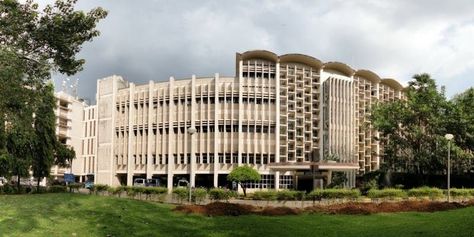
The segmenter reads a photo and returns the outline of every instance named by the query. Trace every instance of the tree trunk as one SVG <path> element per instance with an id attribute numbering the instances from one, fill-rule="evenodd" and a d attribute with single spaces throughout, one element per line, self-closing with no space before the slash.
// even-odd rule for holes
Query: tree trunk
<path id="1" fill-rule="evenodd" d="M 37 177 L 37 193 L 41 192 L 40 191 L 40 177 Z"/>
<path id="2" fill-rule="evenodd" d="M 20 180 L 19 169 L 16 171 L 18 171 L 17 174 L 17 192 L 20 192 Z"/>
<path id="3" fill-rule="evenodd" d="M 246 196 L 246 188 L 242 183 L 240 184 L 242 189 L 243 189 L 244 195 L 245 198 Z"/>

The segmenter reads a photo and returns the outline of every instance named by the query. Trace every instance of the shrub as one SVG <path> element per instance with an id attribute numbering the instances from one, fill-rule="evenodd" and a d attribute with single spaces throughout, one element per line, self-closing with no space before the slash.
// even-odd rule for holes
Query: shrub
<path id="1" fill-rule="evenodd" d="M 306 196 L 306 192 L 304 191 L 294 191 L 295 193 L 295 200 L 301 200 L 301 201 L 305 200 Z"/>
<path id="2" fill-rule="evenodd" d="M 109 194 L 110 195 L 118 195 L 120 198 L 120 194 L 124 191 L 125 191 L 125 186 L 118 186 L 116 187 L 109 187 L 107 191 Z"/>
<path id="3" fill-rule="evenodd" d="M 474 194 L 474 189 L 465 189 L 463 188 L 461 189 L 454 188 L 450 190 L 450 195 L 454 197 L 466 197 L 473 196 Z M 446 192 L 447 194 L 447 191 Z"/>
<path id="4" fill-rule="evenodd" d="M 426 187 L 422 187 L 420 188 L 415 188 L 408 190 L 408 196 L 413 197 L 428 197 L 432 198 L 441 197 L 443 196 L 443 192 L 441 189 L 435 188 Z"/>
<path id="5" fill-rule="evenodd" d="M 255 191 L 252 196 L 253 199 L 256 200 L 268 200 L 266 201 L 276 200 L 277 198 L 277 192 L 269 190 L 270 191 Z"/>
<path id="6" fill-rule="evenodd" d="M 0 194 L 13 194 L 17 192 L 16 188 L 8 183 L 4 184 L 4 185 L 0 187 Z"/>
<path id="7" fill-rule="evenodd" d="M 401 189 L 387 188 L 385 189 L 380 189 L 382 190 L 376 189 L 370 189 L 367 193 L 367 197 L 372 198 L 402 198 L 407 196 L 405 195 L 407 195 L 405 191 Z"/>
<path id="8" fill-rule="evenodd" d="M 127 196 L 133 198 L 135 197 L 137 193 L 136 194 L 136 189 L 132 188 L 134 187 L 124 186 L 124 191 L 126 192 Z"/>
<path id="9" fill-rule="evenodd" d="M 178 199 L 179 202 L 181 202 L 185 200 L 189 197 L 189 193 L 187 188 L 183 188 L 179 187 L 172 190 L 173 193 L 175 198 Z"/>
<path id="10" fill-rule="evenodd" d="M 359 190 L 357 189 L 317 189 L 319 190 L 314 190 L 308 194 L 308 197 L 314 200 L 315 199 L 319 199 L 317 200 L 324 199 L 333 199 L 354 198 L 358 198 L 361 194 Z"/>
<path id="11" fill-rule="evenodd" d="M 67 188 L 66 186 L 58 185 L 53 185 L 48 188 L 48 190 L 49 192 L 54 193 L 58 193 L 67 192 Z"/>
<path id="12" fill-rule="evenodd" d="M 212 188 L 214 189 L 209 190 L 208 194 L 210 199 L 216 201 L 228 200 L 236 195 L 233 191 L 225 189 L 216 188 Z"/>
<path id="13" fill-rule="evenodd" d="M 207 196 L 207 190 L 203 188 L 197 188 L 193 190 L 192 195 L 192 199 L 197 203 L 201 203 Z"/>
<path id="14" fill-rule="evenodd" d="M 95 184 L 92 189 L 92 192 L 93 190 L 96 194 L 101 193 L 107 191 L 109 187 L 108 185 L 100 184 Z"/>
<path id="15" fill-rule="evenodd" d="M 297 191 L 287 190 L 281 190 L 283 191 L 278 191 L 276 194 L 276 199 L 280 201 L 282 201 L 295 200 L 297 195 Z"/>
<path id="16" fill-rule="evenodd" d="M 72 184 L 68 184 L 69 190 L 71 192 L 75 192 L 73 191 L 79 192 L 79 189 L 84 186 L 80 183 L 70 183 Z"/>

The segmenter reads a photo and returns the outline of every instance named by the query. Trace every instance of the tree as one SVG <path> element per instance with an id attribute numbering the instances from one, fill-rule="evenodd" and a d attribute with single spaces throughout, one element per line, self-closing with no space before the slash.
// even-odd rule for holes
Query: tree
<path id="1" fill-rule="evenodd" d="M 384 148 L 383 160 L 383 164 L 382 168 L 387 171 L 401 171 L 418 174 L 434 174 L 442 172 L 446 167 L 447 141 L 443 136 L 450 131 L 447 129 L 450 119 L 455 117 L 453 104 L 448 101 L 443 93 L 438 90 L 435 81 L 427 74 L 414 75 L 414 80 L 410 82 L 406 92 L 406 100 L 397 100 L 390 103 L 377 104 L 373 110 L 371 118 L 376 129 L 380 131 L 381 135 L 380 140 Z M 452 149 L 453 158 L 460 160 L 465 158 L 465 153 L 454 143 Z"/>
<path id="2" fill-rule="evenodd" d="M 58 142 L 56 146 L 55 152 L 54 155 L 54 164 L 63 167 L 70 167 L 72 160 L 76 157 L 75 152 L 73 148 L 66 145 Z"/>
<path id="3" fill-rule="evenodd" d="M 37 179 L 37 188 L 39 191 L 40 180 L 45 177 L 48 177 L 54 161 L 54 150 L 56 149 L 57 139 L 55 132 L 56 127 L 55 122 L 56 119 L 54 111 L 56 100 L 54 93 L 54 86 L 49 82 L 45 87 L 41 89 L 43 95 L 41 99 L 38 103 L 38 107 L 36 111 L 34 124 L 35 138 L 33 142 L 34 146 L 34 151 L 32 165 L 33 176 Z"/>
<path id="4" fill-rule="evenodd" d="M 227 180 L 233 182 L 239 183 L 242 189 L 243 189 L 244 195 L 245 197 L 246 195 L 246 185 L 244 185 L 248 182 L 256 182 L 260 181 L 261 178 L 259 172 L 247 165 L 245 165 L 236 168 L 232 170 L 230 174 L 227 176 Z"/>
<path id="5" fill-rule="evenodd" d="M 45 84 L 51 77 L 51 72 L 59 72 L 70 76 L 81 70 L 85 60 L 76 58 L 83 44 L 99 35 L 96 25 L 102 19 L 106 17 L 107 12 L 101 8 L 96 8 L 86 13 L 74 10 L 74 6 L 77 0 L 56 0 L 55 5 L 48 5 L 42 11 L 38 9 L 38 5 L 31 0 L 22 3 L 17 0 L 2 0 L 0 4 L 0 82 L 0 157 L 0 173 L 7 175 L 18 175 L 18 180 L 32 168 L 35 177 L 44 177 L 48 175 L 52 160 L 58 164 L 74 157 L 74 151 L 69 148 L 56 145 L 53 115 L 51 112 L 55 105 L 52 96 L 52 87 Z"/>

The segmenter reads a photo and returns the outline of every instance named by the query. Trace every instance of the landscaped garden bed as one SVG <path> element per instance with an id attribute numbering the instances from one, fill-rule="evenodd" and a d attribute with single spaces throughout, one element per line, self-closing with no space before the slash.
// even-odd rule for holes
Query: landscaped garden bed
<path id="1" fill-rule="evenodd" d="M 244 204 L 218 202 L 210 203 L 206 205 L 179 205 L 173 210 L 180 212 L 191 214 L 198 214 L 210 216 L 236 216 L 252 214 L 270 216 L 291 215 L 295 215 L 303 213 L 345 214 L 367 214 L 382 213 L 405 212 L 428 212 L 443 211 L 471 206 L 474 206 L 474 201 L 461 203 L 453 202 L 443 202 L 423 200 L 421 201 L 409 201 L 391 202 L 369 203 L 352 202 L 324 205 L 316 205 L 304 208 L 277 207 L 271 206 L 256 206 Z"/>

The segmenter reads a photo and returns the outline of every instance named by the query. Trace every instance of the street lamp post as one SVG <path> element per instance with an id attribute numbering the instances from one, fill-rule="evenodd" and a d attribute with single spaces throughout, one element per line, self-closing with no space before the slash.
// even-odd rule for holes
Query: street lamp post
<path id="1" fill-rule="evenodd" d="M 192 126 L 187 129 L 188 134 L 190 135 L 191 145 L 190 154 L 191 152 L 191 158 L 189 166 L 190 166 L 190 178 L 189 183 L 188 181 L 189 195 L 189 203 L 191 203 L 192 197 L 192 184 L 194 181 L 190 180 L 192 179 L 194 180 L 193 174 L 193 170 L 194 168 L 192 164 L 194 161 L 193 157 L 194 159 L 193 140 L 192 141 L 193 136 L 192 135 L 197 132 L 197 130 L 196 128 Z"/>
<path id="2" fill-rule="evenodd" d="M 450 177 L 451 165 L 450 158 L 451 140 L 455 137 L 451 134 L 446 134 L 445 137 L 448 141 L 448 155 L 447 172 L 447 201 L 450 202 Z"/>

